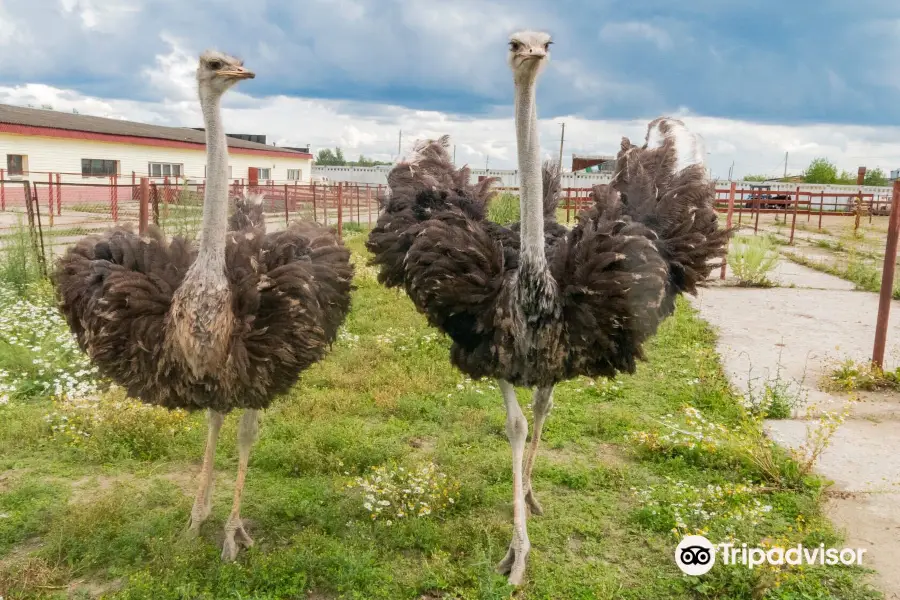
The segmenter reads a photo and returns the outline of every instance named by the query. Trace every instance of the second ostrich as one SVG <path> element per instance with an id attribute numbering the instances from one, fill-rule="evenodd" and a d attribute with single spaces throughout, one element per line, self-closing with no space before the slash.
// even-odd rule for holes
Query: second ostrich
<path id="1" fill-rule="evenodd" d="M 543 188 L 535 97 L 536 80 L 549 55 L 550 37 L 542 32 L 520 32 L 510 37 L 508 59 L 513 74 L 520 185 L 521 223 L 507 229 L 484 219 L 491 195 L 490 180 L 471 186 L 468 169 L 455 170 L 447 152 L 447 138 L 421 144 L 410 161 L 396 165 L 389 177 L 390 196 L 368 241 L 382 284 L 404 287 L 417 309 L 452 339 L 451 362 L 471 378 L 497 377 L 506 409 L 506 430 L 512 451 L 514 530 L 512 540 L 499 568 L 514 586 L 522 582 L 530 546 L 526 528 L 527 508 L 540 515 L 531 480 L 544 422 L 553 404 L 554 384 L 578 376 L 614 376 L 619 372 L 633 373 L 643 345 L 673 308 L 677 294 L 694 291 L 714 266 L 711 259 L 723 257 L 728 233 L 717 227 L 713 193 L 696 140 L 679 121 L 660 119 L 650 123 L 647 143 L 639 149 L 623 139 L 611 191 L 596 190 L 595 205 L 570 232 L 553 222 L 558 174 L 545 170 Z M 533 387 L 534 431 L 526 458 L 527 423 L 513 386 Z"/>
<path id="2" fill-rule="evenodd" d="M 253 544 L 241 520 L 240 507 L 251 447 L 258 432 L 258 412 L 292 387 L 303 370 L 324 357 L 349 309 L 353 270 L 350 255 L 332 230 L 312 224 L 293 223 L 286 231 L 265 234 L 259 202 L 242 200 L 229 228 L 226 136 L 220 117 L 220 98 L 238 81 L 254 77 L 239 60 L 216 51 L 202 54 L 196 75 L 207 137 L 207 171 L 199 249 L 180 237 L 168 242 L 155 227 L 144 237 L 122 228 L 82 239 L 60 259 L 54 276 L 61 308 L 80 345 L 107 378 L 124 387 L 130 396 L 161 407 L 208 411 L 209 433 L 199 484 L 188 528 L 195 533 L 211 511 L 214 454 L 225 413 L 243 408 L 238 434 L 239 464 L 232 511 L 225 526 L 223 559 L 234 560 L 240 547 Z"/>

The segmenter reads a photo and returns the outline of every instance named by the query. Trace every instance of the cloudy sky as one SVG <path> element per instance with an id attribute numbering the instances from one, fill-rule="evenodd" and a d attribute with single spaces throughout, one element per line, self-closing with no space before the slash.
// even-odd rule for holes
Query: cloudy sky
<path id="1" fill-rule="evenodd" d="M 852 172 L 860 165 L 900 168 L 900 2 L 893 0 L 559 0 L 555 2 L 531 0 L 257 0 L 0 0 L 0 102 L 36 106 L 178 126 L 201 126 L 192 78 L 198 52 L 210 46 L 241 56 L 258 75 L 226 100 L 228 131 L 264 134 L 283 145 L 341 146 L 347 156 L 365 155 L 386 160 L 397 158 L 398 133 L 402 130 L 404 152 L 415 138 L 451 133 L 459 162 L 503 168 L 515 167 L 511 76 L 505 64 L 507 36 L 518 28 L 544 29 L 553 35 L 552 59 L 539 85 L 538 102 L 543 147 L 548 156 L 558 153 L 561 121 L 566 123 L 565 154 L 615 152 L 622 135 L 642 139 L 646 122 L 659 114 L 676 114 L 706 139 L 710 167 L 716 175 L 756 173 L 780 174 L 787 151 L 789 172 L 799 172 L 813 157 L 826 156 Z"/>

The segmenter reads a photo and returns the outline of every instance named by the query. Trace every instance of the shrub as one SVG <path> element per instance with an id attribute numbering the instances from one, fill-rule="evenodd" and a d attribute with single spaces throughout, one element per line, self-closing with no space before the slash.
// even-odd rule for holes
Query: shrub
<path id="1" fill-rule="evenodd" d="M 774 284 L 767 277 L 770 271 L 777 265 L 778 253 L 771 241 L 764 237 L 752 236 L 736 236 L 732 241 L 727 260 L 735 276 L 742 286 L 755 287 L 768 287 Z"/>

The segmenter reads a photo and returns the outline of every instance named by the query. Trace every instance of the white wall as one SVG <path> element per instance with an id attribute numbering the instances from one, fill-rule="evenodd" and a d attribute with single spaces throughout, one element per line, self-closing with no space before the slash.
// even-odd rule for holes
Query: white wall
<path id="1" fill-rule="evenodd" d="M 313 165 L 312 170 L 313 176 L 325 177 L 332 182 L 351 182 L 377 184 L 387 184 L 387 175 L 394 166 L 359 167 L 317 166 Z M 581 187 L 588 188 L 595 184 L 602 183 L 608 183 L 611 179 L 610 175 L 595 173 L 564 173 L 562 177 L 562 187 Z M 477 182 L 479 176 L 499 177 L 500 181 L 497 185 L 504 187 L 519 187 L 518 170 L 496 170 L 472 169 L 470 179 L 472 183 Z"/>
<path id="2" fill-rule="evenodd" d="M 119 160 L 119 179 L 130 179 L 133 170 L 139 177 L 148 175 L 148 163 L 153 162 L 182 164 L 184 176 L 190 179 L 204 179 L 206 157 L 204 148 L 192 149 L 162 147 L 61 138 L 0 134 L 0 168 L 6 168 L 6 154 L 21 154 L 27 156 L 27 169 L 33 173 L 32 180 L 39 181 L 44 172 L 69 173 L 73 175 L 63 175 L 62 180 L 74 183 L 86 181 L 81 175 L 81 158 Z M 278 155 L 241 154 L 239 149 L 229 148 L 229 160 L 233 179 L 247 178 L 250 167 L 271 168 L 271 178 L 276 181 L 286 181 L 288 169 L 301 169 L 302 180 L 309 181 L 311 173 L 312 159 Z"/>

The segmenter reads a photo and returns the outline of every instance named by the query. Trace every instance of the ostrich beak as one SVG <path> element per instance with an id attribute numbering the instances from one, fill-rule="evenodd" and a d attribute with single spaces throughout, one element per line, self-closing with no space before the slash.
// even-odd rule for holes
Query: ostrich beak
<path id="1" fill-rule="evenodd" d="M 241 66 L 229 66 L 217 71 L 217 75 L 227 78 L 240 80 L 247 79 L 251 79 L 255 77 L 255 73 Z"/>

